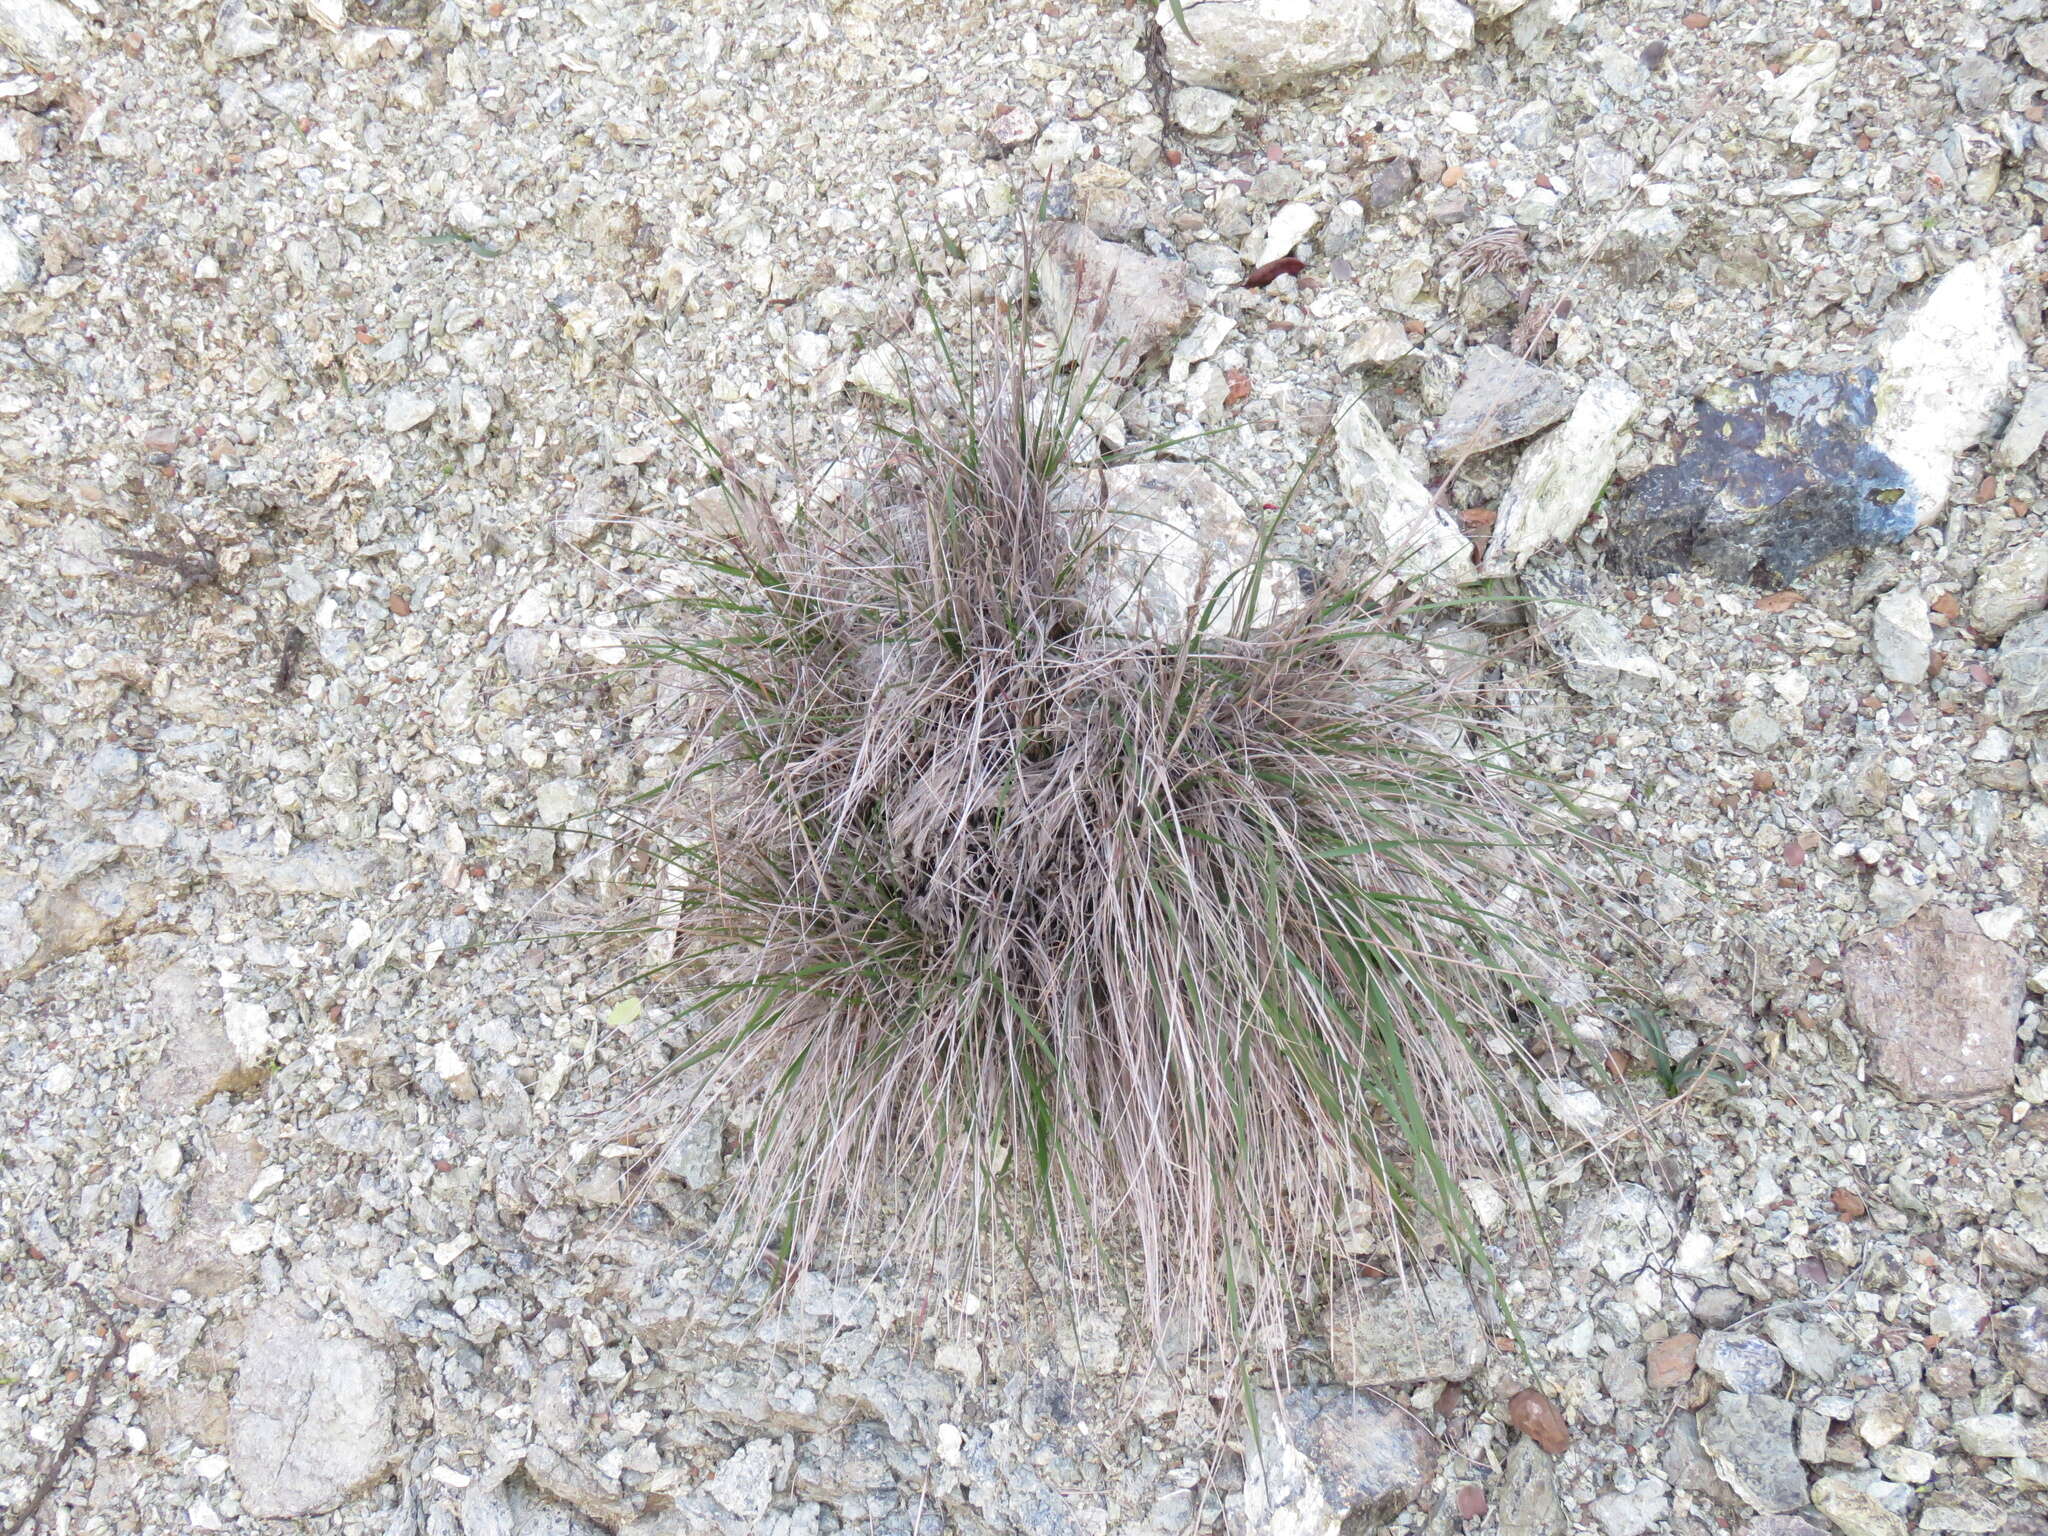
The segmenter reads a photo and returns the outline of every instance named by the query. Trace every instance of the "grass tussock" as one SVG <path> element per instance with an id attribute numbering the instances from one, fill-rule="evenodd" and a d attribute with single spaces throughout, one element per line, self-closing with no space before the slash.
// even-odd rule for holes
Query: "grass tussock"
<path id="1" fill-rule="evenodd" d="M 1092 599 L 1115 566 L 1120 515 L 1063 464 L 1077 400 L 1030 385 L 1015 361 L 955 373 L 954 409 L 926 408 L 858 491 L 784 519 L 729 480 L 740 531 L 698 550 L 695 591 L 664 614 L 652 657 L 683 677 L 690 766 L 644 814 L 660 869 L 657 926 L 675 942 L 662 974 L 689 1003 L 693 1026 L 668 1069 L 697 1083 L 692 1102 L 745 1101 L 752 1113 L 731 1191 L 744 1231 L 800 1267 L 842 1244 L 916 1264 L 974 1234 L 1037 1235 L 1069 1263 L 1128 1257 L 1149 1315 L 1246 1330 L 1275 1317 L 1302 1271 L 1330 1264 L 1362 1200 L 1395 1238 L 1418 1223 L 1465 1234 L 1458 1178 L 1502 1168 L 1520 1101 L 1514 1062 L 1546 1016 L 1527 970 L 1554 949 L 1572 883 L 1528 831 L 1549 796 L 1491 747 L 1466 693 L 1406 637 L 1418 615 L 1375 570 L 1324 581 L 1304 598 L 1294 569 L 1263 561 L 1216 577 L 1175 624 L 1135 629 Z"/>

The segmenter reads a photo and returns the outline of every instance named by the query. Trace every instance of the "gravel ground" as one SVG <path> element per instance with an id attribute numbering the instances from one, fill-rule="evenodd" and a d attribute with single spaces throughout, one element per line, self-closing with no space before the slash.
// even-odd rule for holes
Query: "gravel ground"
<path id="1" fill-rule="evenodd" d="M 2041 3 L 1523 3 L 1329 4 L 1330 38 L 1311 29 L 1210 91 L 1185 43 L 1108 0 L 981 4 L 283 3 L 0 0 L 0 1511 L 22 1509 L 82 1401 L 91 1409 L 34 1529 L 60 1532 L 307 1529 L 449 1536 L 592 1532 L 1334 1532 L 1345 1515 L 1433 1533 L 2048 1532 L 2048 1041 L 2039 1030 L 2048 744 L 2023 649 L 2048 582 L 2048 537 L 2022 393 L 2048 382 L 2036 224 L 2048 199 L 2048 32 Z M 1202 447 L 1250 501 L 1276 501 L 1361 392 L 1411 466 L 1478 345 L 1527 349 L 1572 386 L 1618 376 L 1641 401 L 1618 452 L 1624 482 L 1678 453 L 1700 392 L 1735 376 L 1868 362 L 1948 273 L 1995 269 L 2023 363 L 1946 475 L 1947 511 L 1895 549 L 1837 555 L 1774 592 L 1699 571 L 1628 577 L 1608 508 L 1526 587 L 1568 579 L 1632 669 L 1573 689 L 1527 658 L 1513 584 L 1473 620 L 1557 768 L 1648 855 L 1641 892 L 1678 1053 L 1705 1039 L 1733 1065 L 1676 1100 L 1596 1022 L 1550 1092 L 1560 1122 L 1532 1149 L 1540 1226 L 1502 1218 L 1492 1237 L 1526 1353 L 1460 1288 L 1339 1294 L 1292 1340 L 1294 1444 L 1267 1462 L 1215 1450 L 1229 1385 L 1199 1349 L 1150 1350 L 1115 1303 L 1049 1320 L 1022 1273 L 927 1295 L 850 1265 L 764 1318 L 760 1277 L 719 1273 L 708 1236 L 722 1148 L 702 1140 L 658 1164 L 600 1116 L 637 1069 L 615 1040 L 599 961 L 518 938 L 622 899 L 601 815 L 674 760 L 619 642 L 664 553 L 643 520 L 699 518 L 714 501 L 681 419 L 692 416 L 766 476 L 820 461 L 880 411 L 919 332 L 916 260 L 949 322 L 1015 273 L 1021 208 L 1048 212 L 1158 259 L 1196 302 L 1094 428 L 1112 443 L 1231 426 Z M 1301 557 L 1371 540 L 1371 516 L 1321 462 L 1292 506 Z M 1524 450 L 1467 459 L 1453 499 L 1482 530 Z M 1853 1014 L 1868 1011 L 1908 998 L 1906 1037 L 1882 1042 Z M 1292 250 L 1303 269 L 1248 289 L 1245 273 Z M 1972 1036 L 1942 1035 L 1943 999 L 1962 998 Z M 1629 1081 L 1591 1103 L 1604 1063 Z"/>

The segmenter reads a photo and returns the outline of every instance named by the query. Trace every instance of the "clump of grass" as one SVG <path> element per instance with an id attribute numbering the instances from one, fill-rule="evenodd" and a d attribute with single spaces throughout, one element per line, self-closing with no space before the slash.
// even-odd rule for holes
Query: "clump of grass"
<path id="1" fill-rule="evenodd" d="M 1470 1244 L 1458 1180 L 1510 1161 L 1525 1044 L 1548 1020 L 1535 975 L 1557 951 L 1576 887 L 1532 827 L 1558 830 L 1548 791 L 1491 744 L 1470 698 L 1406 637 L 1419 615 L 1379 569 L 1325 577 L 1304 596 L 1295 571 L 1266 558 L 1214 578 L 1172 622 L 1136 625 L 1101 604 L 1128 518 L 1065 465 L 1078 391 L 1028 379 L 1019 350 L 955 369 L 857 491 L 784 517 L 728 475 L 738 530 L 697 550 L 695 590 L 665 615 L 649 656 L 682 676 L 692 762 L 646 811 L 647 847 L 661 861 L 656 925 L 675 947 L 662 969 L 695 1021 L 667 1070 L 694 1080 L 693 1104 L 749 1100 L 752 1114 L 731 1190 L 739 1229 L 799 1269 L 839 1246 L 916 1263 L 981 1233 L 1036 1234 L 1076 1264 L 1129 1259 L 1150 1318 L 1221 1326 L 1240 1340 L 1281 1313 L 1301 1271 L 1331 1264 L 1362 1199 L 1398 1238 L 1426 1226 Z"/>

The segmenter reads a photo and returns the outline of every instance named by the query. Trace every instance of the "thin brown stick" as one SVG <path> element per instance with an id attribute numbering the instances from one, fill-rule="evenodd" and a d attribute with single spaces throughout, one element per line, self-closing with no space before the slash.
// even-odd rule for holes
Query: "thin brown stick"
<path id="1" fill-rule="evenodd" d="M 125 1342 L 121 1330 L 81 1283 L 74 1285 L 86 1305 L 108 1332 L 108 1342 L 87 1378 L 83 1400 L 46 1460 L 44 1467 L 21 1508 L 0 1527 L 0 1536 L 18 1536 L 54 1489 L 96 1405 L 99 1389 L 107 1370 Z"/>

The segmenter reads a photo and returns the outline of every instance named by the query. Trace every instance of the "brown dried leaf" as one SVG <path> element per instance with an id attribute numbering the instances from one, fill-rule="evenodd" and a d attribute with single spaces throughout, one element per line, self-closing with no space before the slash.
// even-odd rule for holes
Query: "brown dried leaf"
<path id="1" fill-rule="evenodd" d="M 1252 289 L 1263 288 L 1281 276 L 1297 275 L 1305 269 L 1305 262 L 1291 255 L 1281 257 L 1254 268 L 1243 281 L 1243 287 Z"/>

